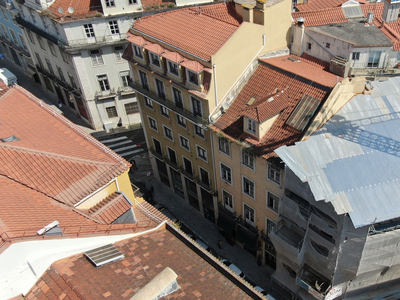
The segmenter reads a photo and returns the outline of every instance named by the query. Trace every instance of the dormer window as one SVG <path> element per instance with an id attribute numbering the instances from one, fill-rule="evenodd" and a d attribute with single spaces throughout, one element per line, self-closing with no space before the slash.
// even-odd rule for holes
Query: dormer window
<path id="1" fill-rule="evenodd" d="M 138 58 L 143 59 L 143 55 L 142 48 L 139 46 L 133 44 L 132 47 L 133 45 L 133 49 L 134 55 Z"/>
<path id="2" fill-rule="evenodd" d="M 168 72 L 173 75 L 175 76 L 179 76 L 179 69 L 178 64 L 168 60 Z"/>
<path id="3" fill-rule="evenodd" d="M 248 126 L 247 130 L 251 133 L 255 134 L 256 132 L 256 121 L 250 118 L 248 118 Z"/>
<path id="4" fill-rule="evenodd" d="M 160 63 L 160 59 L 158 55 L 152 52 L 150 52 L 150 62 L 152 65 L 158 67 L 159 69 L 161 65 Z"/>
<path id="5" fill-rule="evenodd" d="M 199 86 L 199 78 L 198 74 L 190 70 L 187 70 L 187 79 L 190 84 L 197 86 Z"/>

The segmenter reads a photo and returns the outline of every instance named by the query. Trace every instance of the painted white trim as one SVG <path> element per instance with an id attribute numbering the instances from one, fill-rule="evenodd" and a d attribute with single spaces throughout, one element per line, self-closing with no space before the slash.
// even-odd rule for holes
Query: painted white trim
<path id="1" fill-rule="evenodd" d="M 85 197 L 73 206 L 76 207 L 78 206 L 87 200 L 88 198 L 92 197 L 92 196 L 100 191 L 105 188 L 112 183 L 115 179 L 110 180 L 106 185 L 105 185 L 101 187 L 92 193 Z"/>

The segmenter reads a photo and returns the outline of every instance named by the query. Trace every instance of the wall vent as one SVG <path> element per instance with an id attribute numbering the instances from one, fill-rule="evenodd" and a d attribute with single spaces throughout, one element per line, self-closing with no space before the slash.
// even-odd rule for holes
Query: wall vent
<path id="1" fill-rule="evenodd" d="M 90 250 L 84 253 L 84 254 L 87 258 L 93 265 L 97 267 L 108 263 L 114 261 L 125 258 L 124 257 L 124 256 L 114 245 L 110 244 L 104 246 Z"/>

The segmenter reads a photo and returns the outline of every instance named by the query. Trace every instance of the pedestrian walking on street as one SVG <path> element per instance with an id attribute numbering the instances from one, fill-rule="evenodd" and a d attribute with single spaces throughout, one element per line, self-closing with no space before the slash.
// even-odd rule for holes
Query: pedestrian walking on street
<path id="1" fill-rule="evenodd" d="M 134 170 L 138 170 L 137 165 L 136 167 L 136 163 L 134 159 L 133 158 L 131 162 L 132 164 L 132 169 Z"/>

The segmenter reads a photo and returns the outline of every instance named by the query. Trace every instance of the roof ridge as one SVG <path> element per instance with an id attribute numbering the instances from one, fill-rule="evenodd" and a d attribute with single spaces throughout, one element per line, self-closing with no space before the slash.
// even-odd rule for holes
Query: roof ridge
<path id="1" fill-rule="evenodd" d="M 239 25 L 241 24 L 237 25 L 232 22 L 226 21 L 228 20 L 221 19 L 214 15 L 212 15 L 206 12 L 201 12 L 198 14 L 202 14 L 217 20 L 233 25 L 237 27 L 241 26 Z M 217 3 L 212 5 L 221 5 L 226 4 L 226 6 L 230 5 L 231 2 L 228 2 L 224 3 Z M 235 11 L 236 16 L 231 16 L 234 17 L 236 20 L 236 17 L 240 17 L 240 15 Z M 209 5 L 205 5 L 203 6 L 207 6 Z M 201 5 L 200 7 L 202 7 Z"/>

